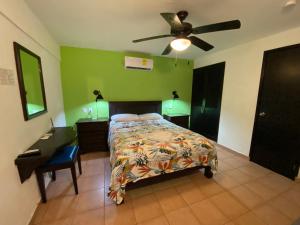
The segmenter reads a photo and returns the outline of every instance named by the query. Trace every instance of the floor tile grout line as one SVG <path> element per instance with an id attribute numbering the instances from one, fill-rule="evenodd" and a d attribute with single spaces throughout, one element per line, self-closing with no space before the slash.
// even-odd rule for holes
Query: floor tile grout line
<path id="1" fill-rule="evenodd" d="M 294 189 L 295 185 L 294 183 L 290 185 L 285 189 L 280 190 L 273 188 L 267 183 L 263 183 L 259 181 L 263 179 L 271 176 L 278 175 L 268 170 L 267 173 L 257 177 L 253 177 L 249 180 L 245 182 L 239 182 L 238 185 L 231 188 L 225 188 L 213 179 L 213 183 L 214 182 L 221 187 L 222 187 L 222 191 L 212 195 L 206 196 L 205 194 L 203 200 L 190 204 L 181 196 L 179 192 L 176 188 L 177 186 L 182 185 L 176 183 L 167 188 L 162 188 L 165 189 L 171 188 L 175 189 L 175 191 L 181 198 L 186 204 L 184 207 L 189 207 L 194 216 L 193 210 L 191 209 L 191 205 L 203 201 L 223 192 L 226 192 L 232 197 L 245 207 L 248 210 L 243 214 L 236 218 L 238 218 L 241 216 L 250 212 L 254 213 L 254 210 L 263 206 L 263 205 L 267 205 L 273 209 L 278 212 L 283 216 L 291 220 L 293 219 L 284 214 L 278 209 L 272 206 L 270 202 L 277 198 L 281 196 L 286 192 Z M 237 197 L 230 191 L 238 187 L 242 186 L 248 190 L 252 193 L 255 193 L 247 187 L 246 184 L 256 181 L 256 180 L 264 187 L 271 189 L 275 192 L 275 195 L 268 199 L 267 200 L 263 199 L 263 201 L 252 208 L 248 207 Z M 96 210 L 103 207 L 104 213 L 104 222 L 106 221 L 105 214 L 105 208 L 111 204 L 107 204 L 105 200 L 105 191 L 107 187 L 108 181 L 106 177 L 110 172 L 106 169 L 106 162 L 104 165 L 104 187 L 84 191 L 83 193 L 92 192 L 92 191 L 104 189 L 103 193 L 104 197 L 104 204 L 102 207 L 90 209 L 78 212 L 75 213 L 78 214 L 84 213 L 92 210 Z M 235 178 L 226 172 L 231 171 L 237 170 L 244 174 L 250 176 L 239 168 L 251 166 L 253 165 L 251 164 L 247 165 L 243 165 L 221 172 L 232 178 Z M 151 191 L 154 195 L 159 204 L 160 208 L 162 208 L 161 204 L 157 198 L 154 191 L 151 186 Z M 50 200 L 71 196 L 72 195 L 62 195 Z M 98 174 L 88 176 L 84 177 L 96 177 L 100 175 Z M 171 213 L 176 210 L 183 208 L 181 207 L 167 213 Z M 162 210 L 164 216 L 168 215 Z M 213 202 L 211 203 L 220 210 Z M 228 222 L 237 219 L 235 218 L 228 221 Z M 198 187 L 196 188 L 200 189 L 198 185 L 193 182 Z M 134 210 L 133 205 L 130 210 Z M 48 210 L 46 209 L 44 214 L 46 214 Z M 228 220 L 227 215 L 226 217 L 222 211 L 222 213 Z M 254 171 L 257 167 L 253 167 Z M 170 222 L 167 220 L 168 224 Z M 59 219 L 63 219 L 63 217 Z M 68 218 L 69 216 L 65 217 Z"/>
<path id="2" fill-rule="evenodd" d="M 232 221 L 234 222 L 235 221 L 241 217 L 249 213 L 253 213 L 257 218 L 257 219 L 265 225 L 269 225 L 267 224 L 259 217 L 250 209 L 251 210 L 249 210 L 246 212 L 242 214 L 236 218 L 231 220 Z"/>
<path id="3" fill-rule="evenodd" d="M 51 201 L 56 200 L 60 198 L 69 197 L 74 196 L 75 198 L 79 196 L 78 195 L 83 194 L 90 192 L 92 192 L 98 190 L 104 189 L 105 192 L 105 187 L 101 187 L 103 188 L 97 188 L 88 190 L 82 191 L 79 190 L 79 194 L 77 195 L 75 193 L 73 194 L 60 195 L 53 198 L 47 200 L 47 203 L 39 203 L 42 204 L 46 204 Z"/>
<path id="4" fill-rule="evenodd" d="M 192 205 L 194 205 L 201 202 L 202 201 L 197 202 L 192 204 L 189 204 L 189 207 L 192 213 L 200 224 L 201 224 L 201 222 L 198 218 L 194 212 L 192 208 Z M 220 213 L 227 219 L 229 220 L 223 224 L 225 224 L 229 222 L 231 220 L 218 208 L 217 208 Z M 208 200 L 212 205 L 214 203 L 208 199 L 210 198 L 208 198 L 201 201 Z"/>
<path id="5" fill-rule="evenodd" d="M 59 196 L 56 198 L 50 199 L 49 198 L 48 203 L 41 203 L 44 204 L 50 204 L 50 201 L 56 200 L 60 198 L 63 198 L 71 196 L 72 195 L 65 195 L 63 196 Z M 103 189 L 103 193 L 105 194 L 105 189 L 103 186 L 103 188 L 84 191 L 80 193 L 85 193 L 97 190 L 99 190 Z M 47 213 L 49 205 L 48 206 L 46 210 L 46 211 L 42 217 L 41 222 L 46 222 L 46 221 L 44 221 L 45 214 Z M 90 210 L 86 210 L 79 212 L 75 212 L 80 214 L 91 210 L 97 210 L 95 209 L 88 209 Z M 96 209 L 103 208 L 105 207 L 105 198 L 103 198 L 104 202 L 103 206 Z M 57 220 L 59 220 L 70 217 L 68 214 L 66 217 L 62 217 Z M 78 195 L 75 195 L 76 201 L 78 201 Z M 47 223 L 48 222 L 50 221 L 47 221 Z M 105 184 L 105 181 L 104 182 Z"/>
<path id="6" fill-rule="evenodd" d="M 154 193 L 149 193 L 151 194 L 147 194 L 143 196 L 141 196 L 131 201 L 134 201 L 132 202 L 137 201 L 137 199 L 144 197 L 148 195 L 153 195 L 153 198 L 154 196 L 156 202 L 158 203 L 160 210 L 162 213 L 162 215 L 164 215 L 163 210 L 160 203 L 157 199 Z M 135 209 L 134 210 L 134 206 L 133 204 L 134 215 L 137 222 L 138 223 L 136 216 Z M 144 221 L 141 221 L 141 223 L 145 223 L 144 222 L 149 220 L 149 221 L 155 218 L 151 218 Z M 158 215 L 157 217 L 159 217 Z"/>
<path id="7" fill-rule="evenodd" d="M 70 218 L 73 218 L 74 220 L 74 216 L 86 213 L 90 211 L 93 211 L 98 210 L 102 208 L 104 209 L 105 208 L 103 205 L 102 207 L 91 209 L 86 210 L 78 212 L 77 211 L 75 215 L 68 215 L 61 217 L 58 218 L 54 220 L 47 220 L 43 221 L 43 219 L 40 223 L 34 224 L 32 225 L 41 225 L 45 223 L 46 221 L 46 223 L 59 221 L 62 220 Z"/>
<path id="8" fill-rule="evenodd" d="M 260 196 L 256 193 L 254 192 L 246 186 L 244 185 L 240 185 L 238 186 L 233 188 L 233 189 L 241 187 L 245 188 L 250 192 L 252 192 L 250 193 L 258 196 L 258 197 L 262 199 L 262 202 L 266 201 Z M 232 196 L 233 197 L 241 203 L 247 208 L 250 210 L 252 209 L 250 208 L 246 205 L 236 196 L 229 190 L 229 192 Z M 257 207 L 257 205 L 260 205 L 260 203 L 254 206 Z"/>
<path id="9" fill-rule="evenodd" d="M 269 224 L 263 220 L 260 216 L 256 214 L 254 210 L 253 209 L 249 211 L 254 214 L 260 221 L 267 225 Z M 278 211 L 279 212 L 281 216 L 287 217 L 289 219 L 291 219 L 286 216 L 282 214 L 282 213 L 277 210 L 274 211 Z M 270 207 L 274 210 L 274 208 L 269 205 L 268 206 Z M 262 206 L 258 207 L 259 208 Z"/>
<path id="10" fill-rule="evenodd" d="M 249 210 L 252 212 L 256 215 L 254 211 L 254 208 L 256 208 L 257 209 L 264 206 L 265 205 L 267 205 L 273 209 L 277 211 L 282 215 L 285 217 L 288 217 L 281 212 L 273 207 L 269 203 L 273 200 L 280 196 L 283 193 L 279 193 L 277 194 L 271 198 L 267 200 L 264 200 L 263 198 L 263 202 L 260 203 L 255 206 L 255 207 Z M 249 191 L 254 192 L 248 188 L 248 187 L 244 187 L 247 188 Z M 257 217 L 261 219 L 261 218 L 257 216 Z"/>
<path id="11" fill-rule="evenodd" d="M 283 193 L 279 193 L 281 194 L 276 195 L 268 200 L 267 199 L 264 203 L 260 204 L 259 203 L 256 207 L 255 205 L 255 208 L 259 208 L 265 206 L 263 205 L 268 205 L 270 207 L 274 210 L 276 211 L 285 217 L 289 218 L 289 219 L 293 220 L 293 218 L 291 218 L 282 213 L 282 212 L 271 205 L 270 202 L 275 199 L 281 196 Z M 254 213 L 253 209 L 251 209 L 253 212 Z"/>
<path id="12" fill-rule="evenodd" d="M 237 199 L 228 191 L 225 191 L 232 197 L 246 209 L 246 212 L 249 212 L 250 210 L 250 209 Z M 228 218 L 223 212 L 217 205 L 218 204 L 215 204 L 212 200 L 211 202 L 215 207 L 219 209 L 219 211 L 221 211 L 226 217 L 227 218 Z M 234 220 L 236 218 L 233 219 L 229 218 L 230 220 Z"/>

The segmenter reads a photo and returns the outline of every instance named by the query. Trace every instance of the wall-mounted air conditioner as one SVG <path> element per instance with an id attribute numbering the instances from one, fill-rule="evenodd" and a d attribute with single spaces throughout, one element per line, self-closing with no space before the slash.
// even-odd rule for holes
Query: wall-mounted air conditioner
<path id="1" fill-rule="evenodd" d="M 124 64 L 126 69 L 131 69 L 144 70 L 151 71 L 153 68 L 153 60 L 151 59 L 144 58 L 140 58 L 125 56 L 125 64 Z"/>

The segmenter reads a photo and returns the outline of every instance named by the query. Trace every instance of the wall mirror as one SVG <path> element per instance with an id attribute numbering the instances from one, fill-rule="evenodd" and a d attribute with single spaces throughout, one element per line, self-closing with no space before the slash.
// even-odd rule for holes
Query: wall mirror
<path id="1" fill-rule="evenodd" d="M 24 117 L 26 121 L 38 116 L 42 114 L 47 112 L 47 108 L 45 94 L 43 78 L 41 63 L 40 57 L 26 48 L 15 42 L 14 43 L 14 48 L 18 79 L 21 98 Z"/>

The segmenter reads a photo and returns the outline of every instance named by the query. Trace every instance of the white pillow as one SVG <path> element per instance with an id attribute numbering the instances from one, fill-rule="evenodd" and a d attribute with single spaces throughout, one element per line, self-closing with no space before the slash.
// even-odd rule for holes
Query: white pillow
<path id="1" fill-rule="evenodd" d="M 116 114 L 112 116 L 111 115 L 111 120 L 117 122 L 122 122 L 137 121 L 139 120 L 139 116 L 136 114 Z"/>
<path id="2" fill-rule="evenodd" d="M 156 120 L 164 118 L 159 114 L 157 113 L 145 113 L 147 114 L 143 114 L 139 115 L 140 120 Z"/>

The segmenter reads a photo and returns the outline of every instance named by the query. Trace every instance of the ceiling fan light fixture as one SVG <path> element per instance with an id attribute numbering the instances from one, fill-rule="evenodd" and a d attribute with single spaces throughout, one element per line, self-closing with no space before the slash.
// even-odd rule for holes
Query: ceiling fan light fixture
<path id="1" fill-rule="evenodd" d="M 172 48 L 177 51 L 181 51 L 185 50 L 191 45 L 191 41 L 189 39 L 185 38 L 177 38 L 173 40 L 170 45 L 171 45 Z"/>
<path id="2" fill-rule="evenodd" d="M 296 6 L 297 2 L 296 0 L 287 0 L 284 5 L 284 7 L 288 7 L 287 8 Z"/>

